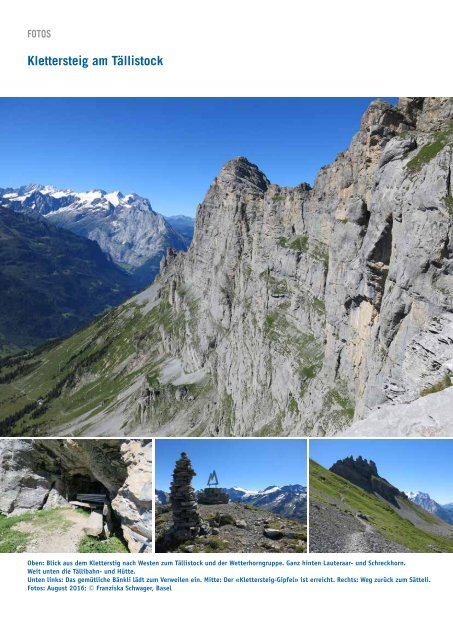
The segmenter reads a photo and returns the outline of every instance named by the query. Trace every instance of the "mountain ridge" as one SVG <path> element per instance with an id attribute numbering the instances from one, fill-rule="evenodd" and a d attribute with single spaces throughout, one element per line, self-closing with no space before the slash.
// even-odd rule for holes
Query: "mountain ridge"
<path id="1" fill-rule="evenodd" d="M 119 191 L 107 192 L 101 189 L 94 189 L 84 192 L 77 192 L 70 189 L 59 189 L 51 185 L 30 184 L 16 188 L 0 188 L 0 201 L 14 210 L 23 212 L 32 211 L 41 215 L 51 223 L 97 242 L 103 252 L 110 256 L 115 263 L 130 271 L 140 285 L 150 284 L 158 272 L 160 259 L 168 247 L 185 250 L 190 243 L 190 225 L 180 223 L 184 229 L 184 236 L 175 230 L 164 216 L 154 211 L 149 200 L 134 193 L 124 195 Z"/>
<path id="2" fill-rule="evenodd" d="M 231 501 L 254 506 L 288 518 L 298 519 L 306 523 L 307 511 L 307 487 L 297 484 L 293 485 L 285 485 L 281 487 L 274 485 L 261 490 L 249 490 L 238 487 L 226 488 L 221 488 L 221 490 L 228 495 Z M 169 500 L 169 493 L 156 488 L 156 501 L 160 504 L 168 504 Z"/>
<path id="3" fill-rule="evenodd" d="M 100 249 L 96 243 L 49 224 L 45 219 L 37 215 L 24 215 L 0 206 L 0 281 L 2 293 L 2 309 L 0 313 L 0 351 L 5 352 L 35 347 L 46 341 L 69 334 L 109 307 L 116 305 L 132 294 L 136 287 L 131 277 L 118 268 Z"/>
<path id="4" fill-rule="evenodd" d="M 453 548 L 452 536 L 453 527 L 409 500 L 407 496 L 395 487 L 397 493 L 390 501 L 380 494 L 362 488 L 348 479 L 310 460 L 310 551 L 315 552 L 337 552 L 356 553 L 373 552 L 384 553 L 425 552 L 451 552 Z"/>
<path id="5" fill-rule="evenodd" d="M 443 505 L 437 502 L 427 493 L 418 491 L 419 492 L 410 492 L 407 494 L 410 500 L 430 513 L 431 513 L 442 520 L 451 524 L 453 524 L 453 504 L 451 503 Z"/>

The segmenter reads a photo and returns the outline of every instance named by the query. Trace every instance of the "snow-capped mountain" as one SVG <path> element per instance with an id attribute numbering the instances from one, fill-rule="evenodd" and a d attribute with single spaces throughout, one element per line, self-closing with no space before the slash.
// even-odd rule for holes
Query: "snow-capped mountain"
<path id="1" fill-rule="evenodd" d="M 424 492 L 407 492 L 407 495 L 410 500 L 419 506 L 446 522 L 453 524 L 453 504 L 441 505 L 431 498 L 429 494 Z"/>
<path id="2" fill-rule="evenodd" d="M 230 489 L 224 489 L 232 501 L 240 502 L 253 505 L 255 506 L 289 518 L 296 518 L 305 521 L 306 517 L 307 501 L 307 488 L 297 484 L 295 485 L 288 485 L 280 487 L 273 485 L 257 491 L 234 487 Z"/>
<path id="3" fill-rule="evenodd" d="M 97 242 L 103 252 L 109 255 L 113 261 L 133 273 L 136 281 L 146 284 L 152 281 L 159 269 L 159 263 L 167 248 L 186 249 L 190 243 L 187 236 L 180 233 L 160 214 L 153 210 L 149 200 L 133 193 L 125 195 L 118 191 L 108 193 L 100 189 L 84 192 L 76 192 L 69 189 L 60 190 L 50 185 L 46 186 L 32 184 L 16 188 L 0 189 L 0 203 L 12 209 L 25 212 L 32 211 L 43 216 L 52 223 Z"/>
<path id="4" fill-rule="evenodd" d="M 290 518 L 306 521 L 307 501 L 307 488 L 300 485 L 288 485 L 280 487 L 273 485 L 261 490 L 251 490 L 239 487 L 221 488 L 229 496 L 231 501 L 244 503 Z M 156 490 L 156 500 L 157 504 L 168 504 L 169 494 L 160 490 Z"/>

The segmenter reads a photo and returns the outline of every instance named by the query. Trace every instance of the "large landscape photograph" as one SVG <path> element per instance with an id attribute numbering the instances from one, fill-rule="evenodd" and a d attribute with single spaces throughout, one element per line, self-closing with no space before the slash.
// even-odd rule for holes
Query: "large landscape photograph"
<path id="1" fill-rule="evenodd" d="M 51 99 L 0 99 L 0 129 L 3 147 L 0 195 L 0 436 L 190 436 L 453 436 L 453 199 L 451 183 L 453 140 L 453 98 L 232 99 Z"/>

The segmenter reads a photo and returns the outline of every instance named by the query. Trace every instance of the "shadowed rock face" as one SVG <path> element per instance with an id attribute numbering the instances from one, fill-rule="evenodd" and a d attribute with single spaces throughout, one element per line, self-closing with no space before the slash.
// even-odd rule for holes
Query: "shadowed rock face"
<path id="1" fill-rule="evenodd" d="M 356 459 L 351 456 L 341 460 L 337 461 L 329 470 L 344 478 L 350 482 L 368 492 L 378 494 L 386 500 L 396 505 L 396 497 L 406 497 L 404 493 L 379 476 L 376 465 L 372 460 L 368 461 L 360 456 Z"/>
<path id="2" fill-rule="evenodd" d="M 151 453 L 151 442 L 138 440 L 125 441 L 111 440 L 15 440 L 0 440 L 0 513 L 7 515 L 19 515 L 26 512 L 68 505 L 68 500 L 74 499 L 77 488 L 90 485 L 103 488 L 112 501 L 112 508 L 122 524 L 123 534 L 131 551 L 148 550 L 145 545 L 147 529 L 151 530 L 152 498 Z M 132 531 L 138 527 L 142 534 Z"/>

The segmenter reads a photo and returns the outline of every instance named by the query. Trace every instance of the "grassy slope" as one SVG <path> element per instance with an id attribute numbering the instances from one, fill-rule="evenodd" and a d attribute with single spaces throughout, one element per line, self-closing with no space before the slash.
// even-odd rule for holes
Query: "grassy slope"
<path id="1" fill-rule="evenodd" d="M 445 552 L 453 552 L 453 541 L 443 537 L 425 532 L 403 518 L 390 506 L 384 501 L 366 492 L 344 479 L 311 460 L 310 465 L 310 497 L 321 501 L 334 508 L 330 499 L 341 502 L 342 508 L 354 514 L 359 511 L 365 514 L 369 520 L 384 537 L 417 552 L 432 552 L 434 547 Z M 428 523 L 439 524 L 438 519 L 407 500 L 407 506 Z"/>
<path id="2" fill-rule="evenodd" d="M 34 370 L 24 376 L 19 372 L 18 377 L 5 384 L 0 384 L 0 435 L 36 434 L 59 425 L 87 412 L 97 412 L 110 402 L 141 373 L 153 373 L 159 361 L 158 355 L 153 349 L 153 334 L 166 317 L 159 306 L 143 317 L 139 305 L 125 305 L 105 314 L 87 327 L 58 343 L 49 345 L 29 357 L 13 361 L 12 366 L 7 360 L 0 368 L 0 376 L 17 371 L 25 363 L 35 366 Z M 130 372 L 122 365 L 135 353 L 146 347 L 147 354 L 142 365 Z M 21 417 L 17 414 L 22 410 L 27 412 Z M 29 407 L 39 400 L 42 404 Z"/>
<path id="3" fill-rule="evenodd" d="M 85 536 L 82 540 L 79 546 L 79 553 L 127 553 L 129 552 L 123 541 L 115 535 L 106 540 L 98 540 L 89 536 Z"/>
<path id="4" fill-rule="evenodd" d="M 179 411 L 179 407 L 174 398 L 174 388 L 167 389 L 158 382 L 159 366 L 168 358 L 168 354 L 162 352 L 162 333 L 171 334 L 177 338 L 185 329 L 186 319 L 176 312 L 164 298 L 146 314 L 144 310 L 145 304 L 138 304 L 134 299 L 104 314 L 89 325 L 67 338 L 47 345 L 32 353 L 0 360 L 0 436 L 11 435 L 48 435 L 54 429 L 86 414 L 93 417 L 100 412 L 114 408 L 119 394 L 130 387 L 141 375 L 147 378 L 149 386 L 160 391 L 158 404 L 159 418 L 163 423 Z M 209 389 L 205 382 L 186 386 L 190 394 L 196 399 Z"/>
<path id="5" fill-rule="evenodd" d="M 57 526 L 60 530 L 64 527 L 72 527 L 71 523 L 65 520 L 64 512 L 58 509 L 46 510 L 29 512 L 18 516 L 7 517 L 0 514 L 0 553 L 18 553 L 23 552 L 31 534 L 15 530 L 14 526 L 22 522 L 36 523 L 36 527 L 45 528 L 51 530 Z M 79 547 L 80 553 L 128 553 L 128 550 L 122 540 L 114 535 L 106 541 L 99 540 L 86 536 L 82 540 Z M 87 518 L 88 513 L 81 511 Z"/>

